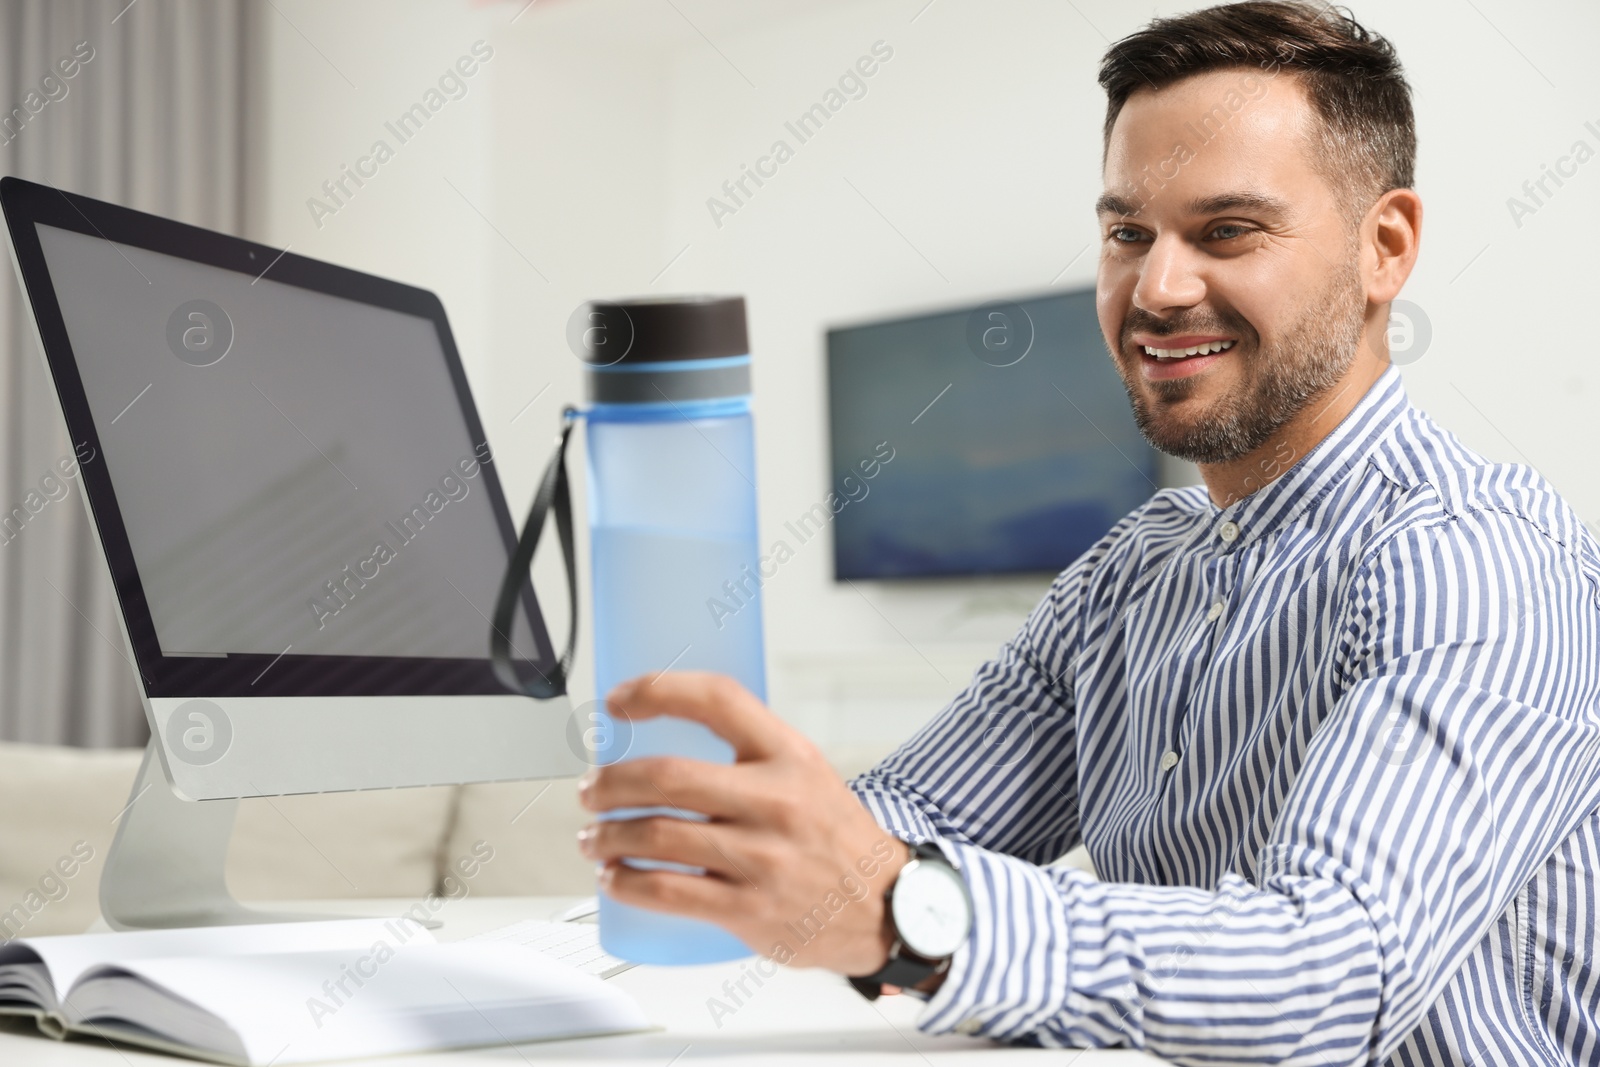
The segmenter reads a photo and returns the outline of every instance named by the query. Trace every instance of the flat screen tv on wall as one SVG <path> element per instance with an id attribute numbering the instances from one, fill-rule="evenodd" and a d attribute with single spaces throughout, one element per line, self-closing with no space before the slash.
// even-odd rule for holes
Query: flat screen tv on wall
<path id="1" fill-rule="evenodd" d="M 843 501 L 832 521 L 836 580 L 1059 572 L 1156 490 L 1158 453 L 1141 436 L 1098 326 L 1092 288 L 830 329 L 826 338 L 832 485 Z"/>

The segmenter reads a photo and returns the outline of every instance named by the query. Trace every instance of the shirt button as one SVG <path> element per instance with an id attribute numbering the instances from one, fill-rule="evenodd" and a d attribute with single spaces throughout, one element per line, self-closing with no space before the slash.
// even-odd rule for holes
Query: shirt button
<path id="1" fill-rule="evenodd" d="M 1240 531 L 1239 525 L 1231 521 L 1227 521 L 1221 525 L 1218 532 L 1221 539 L 1224 543 L 1232 543 L 1238 538 Z"/>
<path id="2" fill-rule="evenodd" d="M 982 1027 L 982 1021 L 976 1017 L 969 1017 L 956 1026 L 956 1031 L 964 1035 L 970 1036 L 978 1034 Z"/>
<path id="3" fill-rule="evenodd" d="M 1223 602 L 1219 600 L 1213 604 L 1207 613 L 1206 617 L 1208 621 L 1214 621 L 1221 617 L 1224 610 L 1224 606 Z"/>
<path id="4" fill-rule="evenodd" d="M 1162 771 L 1169 771 L 1175 767 L 1180 760 L 1179 754 L 1175 751 L 1169 750 L 1161 757 L 1159 766 Z"/>

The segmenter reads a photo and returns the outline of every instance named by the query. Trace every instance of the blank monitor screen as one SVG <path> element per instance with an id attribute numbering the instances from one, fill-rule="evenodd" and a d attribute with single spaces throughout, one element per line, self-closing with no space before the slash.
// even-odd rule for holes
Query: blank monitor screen
<path id="1" fill-rule="evenodd" d="M 166 655 L 265 654 L 485 658 L 491 610 L 508 552 L 480 467 L 489 450 L 470 434 L 435 323 L 429 319 L 41 224 L 38 231 L 101 447 L 119 507 L 161 650 Z M 520 619 L 515 645 L 532 649 L 527 619 Z"/>
<path id="2" fill-rule="evenodd" d="M 1156 452 L 1141 436 L 1098 326 L 1092 289 L 831 330 L 827 336 L 833 490 L 848 501 L 833 518 L 836 579 L 1060 571 L 1156 490 Z M 865 482 L 858 465 L 886 441 L 894 457 Z"/>

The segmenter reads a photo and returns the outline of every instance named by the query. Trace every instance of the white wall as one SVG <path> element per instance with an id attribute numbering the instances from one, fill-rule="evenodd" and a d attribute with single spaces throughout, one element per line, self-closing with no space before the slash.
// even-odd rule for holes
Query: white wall
<path id="1" fill-rule="evenodd" d="M 445 298 L 516 507 L 526 501 L 562 401 L 581 397 L 577 366 L 562 341 L 565 319 L 583 298 L 652 292 L 731 291 L 747 295 L 755 355 L 763 543 L 827 491 L 822 331 L 832 323 L 1093 281 L 1101 97 L 1094 72 L 1107 42 L 1136 28 L 1156 10 L 1107 0 L 861 0 L 849 4 L 740 3 L 735 0 L 545 0 L 509 24 L 521 5 L 278 2 L 263 26 L 272 114 L 264 132 L 258 237 L 436 289 Z M 1600 481 L 1589 460 L 1588 412 L 1600 395 L 1587 346 L 1561 327 L 1591 303 L 1600 220 L 1600 160 L 1587 162 L 1518 227 L 1506 202 L 1581 139 L 1600 154 L 1600 71 L 1582 51 L 1600 36 L 1600 8 L 1584 0 L 1484 1 L 1444 11 L 1432 0 L 1356 4 L 1356 15 L 1395 41 L 1416 88 L 1426 220 L 1423 258 L 1405 294 L 1431 322 L 1431 346 L 1403 368 L 1412 398 L 1488 457 L 1538 466 L 1588 519 L 1600 520 Z M 1038 580 L 834 586 L 826 543 L 806 545 L 766 588 L 773 705 L 823 741 L 886 745 L 937 708 L 984 653 L 1011 633 L 1046 584 Z M 341 214 L 314 229 L 303 200 L 479 36 L 497 50 L 465 99 L 452 104 Z M 813 140 L 801 145 L 783 128 L 880 39 L 895 53 Z M 718 227 L 705 202 L 781 136 L 796 156 Z M 455 182 L 494 225 L 475 214 L 440 178 Z M 305 39 L 358 83 L 353 91 Z M 546 384 L 550 389 L 514 423 L 511 418 Z"/>

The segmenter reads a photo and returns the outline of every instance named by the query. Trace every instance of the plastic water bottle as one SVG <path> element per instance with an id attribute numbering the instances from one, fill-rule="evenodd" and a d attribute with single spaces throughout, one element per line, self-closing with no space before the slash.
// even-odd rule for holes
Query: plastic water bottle
<path id="1" fill-rule="evenodd" d="M 581 350 L 588 365 L 587 443 L 597 697 L 628 678 L 671 670 L 698 669 L 730 675 L 765 701 L 765 678 L 747 329 L 743 297 L 694 297 L 588 304 Z M 599 915 L 601 944 L 608 953 L 630 961 L 655 964 L 698 964 L 748 957 L 752 950 L 717 925 L 620 904 L 601 895 Z M 704 726 L 684 719 L 611 720 L 602 713 L 600 763 L 668 754 L 721 763 L 733 762 L 732 748 Z M 650 814 L 684 815 L 675 798 L 663 796 L 660 807 L 617 811 L 613 819 Z"/>

